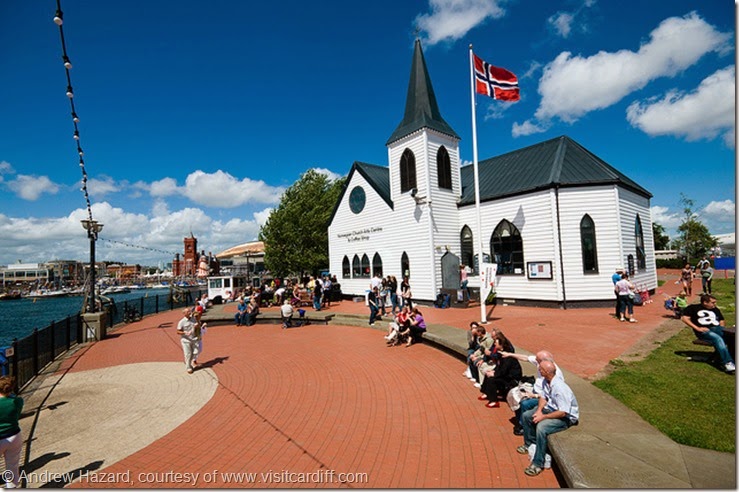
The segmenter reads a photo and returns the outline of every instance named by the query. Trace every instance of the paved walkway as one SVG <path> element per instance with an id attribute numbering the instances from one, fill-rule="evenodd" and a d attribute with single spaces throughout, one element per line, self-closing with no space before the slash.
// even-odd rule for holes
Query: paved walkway
<path id="1" fill-rule="evenodd" d="M 557 479 L 550 470 L 533 479 L 522 474 L 528 460 L 514 451 L 521 439 L 512 434 L 508 408 L 488 409 L 475 399 L 478 393 L 461 374 L 464 368 L 458 359 L 425 344 L 387 349 L 376 329 L 330 325 L 281 330 L 278 325 L 214 326 L 207 331 L 202 361 L 205 367 L 190 376 L 184 372 L 179 338 L 174 331 L 180 313 L 172 312 L 149 317 L 115 331 L 109 339 L 83 347 L 35 384 L 26 396 L 26 415 L 21 424 L 26 437 L 32 436 L 25 460 L 29 487 L 73 484 L 84 487 L 211 487 L 534 488 L 558 487 Z M 520 348 L 532 351 L 546 347 L 554 353 L 560 365 L 587 379 L 662 324 L 665 312 L 659 299 L 637 310 L 638 324 L 621 323 L 611 318 L 609 308 L 560 310 L 497 306 L 491 318 Z M 424 309 L 428 321 L 462 328 L 479 316 L 479 309 Z M 329 312 L 366 313 L 363 304 L 344 301 Z"/>

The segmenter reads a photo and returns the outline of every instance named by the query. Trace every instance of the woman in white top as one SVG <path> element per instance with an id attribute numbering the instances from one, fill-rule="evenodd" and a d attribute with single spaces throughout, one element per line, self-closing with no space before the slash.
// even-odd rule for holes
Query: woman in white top
<path id="1" fill-rule="evenodd" d="M 619 313 L 620 321 L 625 321 L 625 314 L 628 308 L 629 320 L 630 322 L 635 323 L 636 321 L 633 316 L 633 297 L 635 288 L 632 282 L 630 281 L 627 273 L 623 273 L 621 279 L 616 283 L 614 287 L 619 299 Z"/>

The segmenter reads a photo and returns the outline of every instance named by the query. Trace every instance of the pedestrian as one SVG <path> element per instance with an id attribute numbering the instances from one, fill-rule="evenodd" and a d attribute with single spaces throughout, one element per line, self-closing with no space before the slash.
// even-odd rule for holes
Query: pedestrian
<path id="1" fill-rule="evenodd" d="M 370 310 L 369 325 L 373 327 L 379 310 L 378 303 L 378 287 L 373 287 L 370 291 L 368 295 L 368 303 Z"/>
<path id="2" fill-rule="evenodd" d="M 621 322 L 625 321 L 625 314 L 628 309 L 629 321 L 633 323 L 637 322 L 633 315 L 635 288 L 634 284 L 629 279 L 628 274 L 624 272 L 622 275 L 622 279 L 615 284 L 615 290 L 619 299 L 619 318 Z"/>
<path id="3" fill-rule="evenodd" d="M 691 265 L 688 263 L 686 263 L 685 266 L 681 272 L 681 280 L 683 291 L 684 289 L 690 299 L 692 295 L 692 289 L 693 271 Z"/>
<path id="4" fill-rule="evenodd" d="M 712 294 L 712 279 L 714 274 L 714 270 L 711 265 L 707 258 L 705 255 L 697 267 L 701 270 L 702 294 Z"/>
<path id="5" fill-rule="evenodd" d="M 620 266 L 616 268 L 615 272 L 612 276 L 612 281 L 614 286 L 615 298 L 616 298 L 615 303 L 615 317 L 619 319 L 620 304 L 619 297 L 617 291 L 615 291 L 615 286 L 618 281 L 621 280 L 623 272 L 624 272 L 624 268 Z"/>
<path id="6" fill-rule="evenodd" d="M 201 334 L 201 324 L 193 315 L 193 309 L 188 307 L 183 310 L 183 318 L 179 321 L 176 332 L 180 335 L 186 369 L 188 374 L 192 374 L 194 369 L 193 361 L 196 361 L 199 353 L 199 345 Z"/>
<path id="7" fill-rule="evenodd" d="M 10 376 L 1 376 L 0 381 L 0 453 L 4 458 L 6 470 L 2 475 L 6 488 L 18 488 L 20 479 L 19 465 L 23 442 L 19 421 L 24 404 L 23 398 L 14 395 L 15 379 Z"/>

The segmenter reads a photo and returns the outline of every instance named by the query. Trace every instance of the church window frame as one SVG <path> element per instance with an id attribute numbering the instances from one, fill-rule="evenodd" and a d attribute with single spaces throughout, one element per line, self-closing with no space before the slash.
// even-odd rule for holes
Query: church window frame
<path id="1" fill-rule="evenodd" d="M 400 160 L 400 177 L 401 193 L 417 189 L 417 182 L 416 159 L 414 153 L 409 149 L 405 149 Z"/>
<path id="2" fill-rule="evenodd" d="M 502 219 L 498 224 L 491 235 L 490 240 L 490 249 L 493 260 L 497 265 L 497 270 L 496 275 L 525 275 L 524 253 L 522 236 L 518 228 L 512 223 L 506 219 Z"/>
<path id="3" fill-rule="evenodd" d="M 582 258 L 583 269 L 583 273 L 588 274 L 598 274 L 597 241 L 595 224 L 592 218 L 589 214 L 585 214 L 580 221 L 580 234 Z"/>
<path id="4" fill-rule="evenodd" d="M 452 176 L 450 155 L 445 146 L 442 145 L 438 150 L 436 158 L 437 160 L 437 176 L 438 188 L 443 189 L 452 190 Z"/>

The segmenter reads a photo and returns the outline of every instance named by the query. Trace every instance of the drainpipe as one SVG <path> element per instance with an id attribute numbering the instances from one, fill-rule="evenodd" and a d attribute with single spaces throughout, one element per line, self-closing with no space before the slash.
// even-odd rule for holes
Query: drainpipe
<path id="1" fill-rule="evenodd" d="M 558 238 L 559 254 L 560 272 L 562 288 L 563 298 L 563 307 L 566 311 L 567 305 L 565 279 L 563 263 L 562 240 L 561 229 L 560 216 L 559 193 L 559 183 L 555 187 L 556 212 L 557 222 L 557 234 Z"/>

